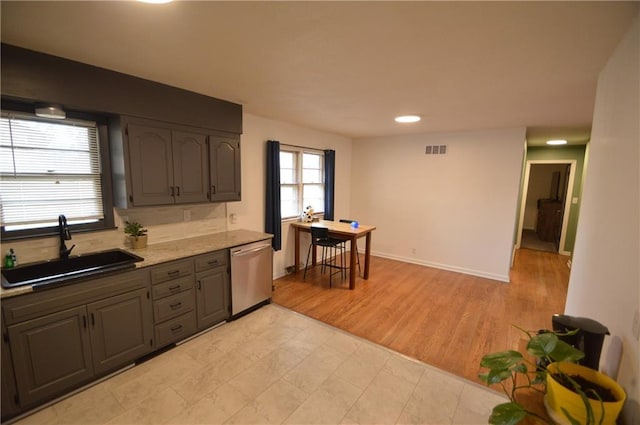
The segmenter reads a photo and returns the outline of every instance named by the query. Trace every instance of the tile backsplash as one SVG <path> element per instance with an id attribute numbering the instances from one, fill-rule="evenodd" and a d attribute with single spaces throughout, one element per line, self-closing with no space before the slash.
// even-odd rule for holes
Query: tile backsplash
<path id="1" fill-rule="evenodd" d="M 118 229 L 80 233 L 72 233 L 72 240 L 66 242 L 68 248 L 75 243 L 72 255 L 115 248 L 131 249 L 127 237 L 124 233 L 124 220 L 138 221 L 148 229 L 148 241 L 150 245 L 178 240 L 227 230 L 227 212 L 226 203 L 217 203 L 213 204 L 199 204 L 175 206 L 167 206 L 126 209 L 114 208 L 115 224 Z M 59 238 L 54 236 L 16 241 L 2 241 L 1 253 L 5 253 L 9 248 L 13 248 L 20 264 L 58 258 Z"/>

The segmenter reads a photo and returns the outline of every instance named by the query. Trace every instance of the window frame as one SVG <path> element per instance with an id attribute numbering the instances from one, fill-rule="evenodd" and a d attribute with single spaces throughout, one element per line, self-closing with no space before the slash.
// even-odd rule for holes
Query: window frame
<path id="1" fill-rule="evenodd" d="M 295 163 L 296 183 L 280 183 L 281 190 L 283 186 L 296 187 L 298 192 L 298 214 L 294 216 L 281 217 L 281 221 L 287 221 L 294 220 L 300 217 L 305 208 L 303 195 L 305 185 L 321 185 L 324 194 L 325 182 L 325 162 L 324 151 L 316 149 L 293 146 L 282 145 L 280 151 L 295 154 Z M 321 163 L 320 165 L 321 183 L 303 183 L 303 155 L 306 154 L 319 155 Z M 314 216 L 320 216 L 324 214 L 324 202 L 322 211 L 314 211 Z"/>
<path id="2" fill-rule="evenodd" d="M 71 232 L 85 232 L 115 229 L 111 173 L 111 163 L 109 141 L 109 116 L 94 114 L 79 111 L 65 110 L 67 118 L 95 122 L 98 140 L 98 149 L 101 167 L 100 182 L 102 190 L 103 213 L 104 219 L 92 223 L 68 224 Z M 17 240 L 58 235 L 59 231 L 58 226 L 53 226 L 7 231 L 4 225 L 0 225 L 0 237 L 3 241 L 8 240 Z M 30 116 L 35 117 L 34 104 L 30 104 L 2 99 L 1 107 L 2 113 L 14 113 L 23 116 Z M 59 213 L 64 215 L 64 210 Z"/>

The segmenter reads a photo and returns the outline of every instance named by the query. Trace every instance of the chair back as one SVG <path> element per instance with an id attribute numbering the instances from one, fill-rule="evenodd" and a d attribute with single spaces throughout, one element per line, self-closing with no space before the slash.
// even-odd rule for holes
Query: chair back
<path id="1" fill-rule="evenodd" d="M 329 229 L 325 227 L 320 227 L 312 226 L 311 229 L 311 240 L 314 245 L 318 242 L 317 241 L 327 240 L 329 235 Z"/>

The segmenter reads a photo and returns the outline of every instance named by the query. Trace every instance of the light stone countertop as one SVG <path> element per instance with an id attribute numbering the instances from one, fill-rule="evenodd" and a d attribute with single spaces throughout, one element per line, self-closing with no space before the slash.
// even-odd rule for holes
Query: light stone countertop
<path id="1" fill-rule="evenodd" d="M 263 240 L 271 239 L 273 235 L 265 233 L 247 230 L 234 230 L 230 231 L 210 234 L 167 242 L 148 245 L 146 249 L 134 250 L 128 248 L 118 247 L 144 258 L 144 261 L 135 263 L 137 268 L 147 267 L 166 262 L 206 253 L 229 248 Z M 32 286 L 23 286 L 9 289 L 0 288 L 0 298 L 6 298 L 33 292 Z"/>

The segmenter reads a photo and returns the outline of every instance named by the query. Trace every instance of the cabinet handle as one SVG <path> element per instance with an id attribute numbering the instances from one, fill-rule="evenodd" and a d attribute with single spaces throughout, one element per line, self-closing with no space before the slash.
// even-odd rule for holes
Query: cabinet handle
<path id="1" fill-rule="evenodd" d="M 210 260 L 209 262 L 208 260 L 208 265 L 211 265 L 218 264 L 218 260 Z"/>
<path id="2" fill-rule="evenodd" d="M 171 189 L 171 193 L 170 196 L 175 196 L 175 189 L 172 185 L 170 188 Z"/>
<path id="3" fill-rule="evenodd" d="M 168 290 L 172 292 L 180 289 L 180 285 L 176 285 L 176 286 L 169 287 Z"/>
<path id="4" fill-rule="evenodd" d="M 170 304 L 170 308 L 173 310 L 175 310 L 181 307 L 181 302 L 176 302 L 178 303 Z"/>
<path id="5" fill-rule="evenodd" d="M 83 320 L 83 325 L 86 330 L 87 327 L 87 320 L 86 316 L 82 316 Z"/>
<path id="6" fill-rule="evenodd" d="M 170 330 L 174 333 L 175 333 L 182 330 L 183 326 L 181 325 L 176 325 L 178 326 L 173 326 Z"/>
<path id="7" fill-rule="evenodd" d="M 212 190 L 212 194 L 216 194 L 216 186 L 214 185 L 211 186 Z"/>
<path id="8" fill-rule="evenodd" d="M 200 290 L 202 289 L 202 285 L 201 280 L 198 280 L 197 283 L 197 289 Z"/>
<path id="9" fill-rule="evenodd" d="M 95 317 L 94 313 L 91 313 L 91 323 L 92 327 L 95 327 Z"/>
<path id="10" fill-rule="evenodd" d="M 172 277 L 177 275 L 181 272 L 178 270 L 174 270 L 166 273 L 168 274 L 168 275 Z"/>
<path id="11" fill-rule="evenodd" d="M 180 187 L 178 186 L 176 186 L 177 193 L 176 196 L 180 196 Z"/>

